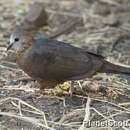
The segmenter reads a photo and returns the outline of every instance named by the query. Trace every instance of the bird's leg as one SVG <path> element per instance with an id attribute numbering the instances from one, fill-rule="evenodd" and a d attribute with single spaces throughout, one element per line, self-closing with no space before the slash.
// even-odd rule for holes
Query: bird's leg
<path id="1" fill-rule="evenodd" d="M 71 81 L 71 84 L 69 90 L 69 95 L 72 97 L 74 90 L 74 81 Z"/>

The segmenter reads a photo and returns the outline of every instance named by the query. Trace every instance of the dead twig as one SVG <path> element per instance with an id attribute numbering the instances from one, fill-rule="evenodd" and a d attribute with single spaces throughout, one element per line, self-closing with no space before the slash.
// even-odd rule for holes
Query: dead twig
<path id="1" fill-rule="evenodd" d="M 28 122 L 32 124 L 37 126 L 38 127 L 47 128 L 45 129 L 52 130 L 56 130 L 52 128 L 47 126 L 42 123 L 40 123 L 40 121 L 38 119 L 31 117 L 22 116 L 13 114 L 14 113 L 4 112 L 0 112 L 0 115 L 5 116 L 16 118 L 22 120 L 26 122 Z"/>
<path id="2" fill-rule="evenodd" d="M 82 124 L 78 130 L 85 130 L 86 128 L 85 129 L 85 124 L 89 121 L 90 115 L 90 103 L 91 101 L 89 97 L 86 99 L 88 99 L 86 104 L 85 113 L 84 119 Z"/>

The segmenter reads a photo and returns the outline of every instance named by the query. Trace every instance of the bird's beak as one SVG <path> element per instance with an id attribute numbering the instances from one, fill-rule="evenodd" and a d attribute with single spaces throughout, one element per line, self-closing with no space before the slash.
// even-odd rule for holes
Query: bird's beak
<path id="1" fill-rule="evenodd" d="M 9 46 L 7 47 L 7 51 L 10 50 L 13 45 L 13 43 L 9 43 Z"/>

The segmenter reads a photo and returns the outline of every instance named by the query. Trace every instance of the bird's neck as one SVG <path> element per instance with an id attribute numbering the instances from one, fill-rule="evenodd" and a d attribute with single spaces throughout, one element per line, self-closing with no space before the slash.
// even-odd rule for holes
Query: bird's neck
<path id="1" fill-rule="evenodd" d="M 17 52 L 16 61 L 20 68 L 24 70 L 24 71 L 28 70 L 29 59 L 28 58 L 28 54 L 30 46 L 28 46 L 28 47 L 24 49 L 20 52 Z"/>
<path id="2" fill-rule="evenodd" d="M 18 57 L 23 55 L 32 45 L 33 44 L 33 40 L 34 40 L 32 36 L 29 35 L 30 36 L 26 35 L 28 36 L 25 36 L 22 42 L 22 46 L 21 49 L 20 49 L 16 52 L 18 56 Z"/>
<path id="3" fill-rule="evenodd" d="M 32 42 L 33 39 L 26 39 L 26 43 L 23 43 L 23 45 L 20 50 L 17 51 L 16 54 L 17 59 L 15 60 L 19 63 L 20 62 L 21 64 L 21 61 L 25 59 L 25 56 L 27 52 L 29 49 L 30 47 L 31 49 L 32 44 L 33 40 Z"/>

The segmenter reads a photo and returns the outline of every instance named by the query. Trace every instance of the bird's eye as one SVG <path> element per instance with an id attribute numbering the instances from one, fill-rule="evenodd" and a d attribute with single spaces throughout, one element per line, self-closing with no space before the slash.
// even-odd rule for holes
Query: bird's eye
<path id="1" fill-rule="evenodd" d="M 19 41 L 19 38 L 16 38 L 14 39 L 16 43 L 17 42 Z"/>

